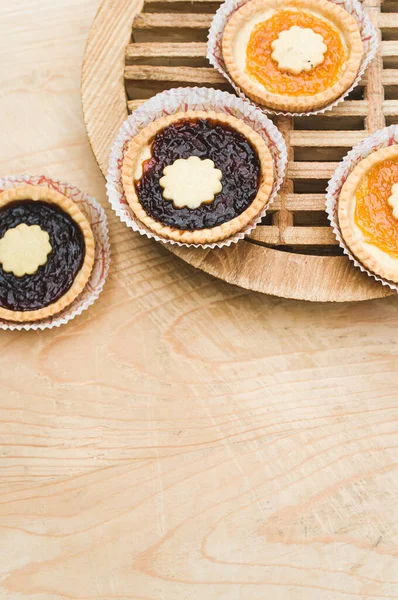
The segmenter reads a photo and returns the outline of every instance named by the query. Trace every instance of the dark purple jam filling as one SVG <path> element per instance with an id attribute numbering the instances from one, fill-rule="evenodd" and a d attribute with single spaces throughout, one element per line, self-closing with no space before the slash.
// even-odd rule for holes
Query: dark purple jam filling
<path id="1" fill-rule="evenodd" d="M 182 230 L 195 230 L 216 227 L 235 218 L 248 208 L 256 196 L 259 187 L 261 170 L 258 156 L 251 144 L 242 134 L 228 126 L 209 119 L 182 119 L 157 133 L 151 143 L 152 157 L 145 162 L 142 177 L 136 184 L 136 191 L 141 204 L 147 214 L 160 223 Z M 196 156 L 202 159 L 211 159 L 223 175 L 221 183 L 223 188 L 212 203 L 202 205 L 196 209 L 176 208 L 170 200 L 164 200 L 159 182 L 165 168 L 181 158 L 186 159 L 192 156 Z"/>
<path id="2" fill-rule="evenodd" d="M 0 210 L 0 240 L 6 232 L 22 223 L 29 225 L 38 225 L 49 234 L 52 250 L 45 265 L 39 267 L 36 273 L 17 278 L 13 273 L 5 273 L 0 262 L 0 307 L 14 311 L 27 311 L 38 310 L 54 303 L 70 289 L 83 263 L 85 255 L 85 246 L 84 237 L 77 223 L 65 212 L 53 204 L 39 201 L 24 200 L 11 203 Z"/>

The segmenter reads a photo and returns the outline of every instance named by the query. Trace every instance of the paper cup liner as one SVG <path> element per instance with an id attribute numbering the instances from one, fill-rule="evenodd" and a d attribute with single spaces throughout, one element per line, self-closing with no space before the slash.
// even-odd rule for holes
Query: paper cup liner
<path id="1" fill-rule="evenodd" d="M 264 112 L 271 114 L 287 116 L 309 116 L 323 113 L 331 110 L 345 99 L 359 83 L 368 66 L 373 59 L 376 53 L 378 45 L 378 36 L 376 30 L 369 17 L 360 4 L 359 0 L 328 0 L 343 8 L 354 17 L 357 22 L 359 27 L 364 48 L 364 52 L 358 73 L 354 82 L 346 92 L 331 103 L 321 109 L 300 113 L 278 111 L 258 104 Z M 228 72 L 224 63 L 222 53 L 222 40 L 224 29 L 229 19 L 236 11 L 250 0 L 226 0 L 218 9 L 213 19 L 209 32 L 207 50 L 207 57 L 209 61 L 217 71 L 225 77 L 241 98 L 253 103 L 245 94 L 241 88 L 233 81 Z"/>
<path id="2" fill-rule="evenodd" d="M 81 294 L 67 307 L 60 313 L 51 317 L 32 322 L 20 323 L 0 319 L 0 330 L 38 330 L 51 329 L 66 324 L 92 305 L 99 296 L 103 289 L 109 269 L 110 259 L 110 249 L 106 214 L 100 204 L 92 197 L 82 192 L 74 186 L 43 176 L 20 175 L 22 176 L 9 176 L 0 178 L 0 192 L 27 185 L 48 187 L 57 191 L 66 196 L 78 205 L 89 221 L 94 235 L 95 243 L 95 256 L 93 269 L 89 280 Z"/>
<path id="3" fill-rule="evenodd" d="M 228 246 L 239 241 L 252 231 L 265 215 L 267 210 L 274 199 L 284 180 L 287 162 L 287 151 L 285 143 L 281 134 L 275 126 L 259 109 L 231 94 L 208 88 L 176 88 L 158 94 L 135 110 L 122 125 L 112 147 L 106 185 L 109 201 L 114 211 L 121 220 L 133 230 L 163 243 L 183 246 L 209 248 Z M 134 214 L 125 197 L 123 188 L 121 171 L 124 155 L 131 139 L 150 123 L 162 117 L 189 110 L 210 110 L 231 115 L 240 119 L 261 135 L 267 144 L 274 161 L 274 184 L 268 202 L 259 215 L 243 229 L 229 238 L 212 243 L 204 244 L 189 244 L 164 238 L 158 235 L 145 226 Z"/>
<path id="4" fill-rule="evenodd" d="M 376 132 L 368 137 L 352 149 L 338 166 L 334 174 L 328 183 L 326 199 L 326 210 L 329 220 L 339 244 L 343 251 L 349 258 L 360 270 L 392 290 L 398 292 L 398 284 L 390 281 L 368 270 L 352 253 L 350 249 L 345 242 L 340 230 L 338 218 L 338 202 L 342 188 L 349 175 L 360 161 L 368 156 L 372 153 L 383 148 L 398 144 L 398 125 L 393 125 Z"/>

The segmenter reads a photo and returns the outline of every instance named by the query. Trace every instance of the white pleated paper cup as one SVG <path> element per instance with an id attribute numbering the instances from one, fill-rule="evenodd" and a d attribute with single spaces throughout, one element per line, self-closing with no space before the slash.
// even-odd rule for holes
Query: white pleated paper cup
<path id="1" fill-rule="evenodd" d="M 338 242 L 344 253 L 361 271 L 392 290 L 398 293 L 398 284 L 390 281 L 373 272 L 369 271 L 353 254 L 343 238 L 339 224 L 338 215 L 338 202 L 342 188 L 349 175 L 360 162 L 374 152 L 394 145 L 398 145 L 398 125 L 392 125 L 376 132 L 369 136 L 353 148 L 340 163 L 328 184 L 326 198 L 326 211 L 332 228 Z"/>
<path id="2" fill-rule="evenodd" d="M 277 194 L 284 180 L 287 163 L 287 149 L 282 135 L 272 122 L 265 114 L 253 105 L 229 93 L 209 88 L 176 88 L 158 94 L 135 110 L 122 125 L 112 147 L 106 183 L 108 198 L 113 209 L 122 222 L 136 232 L 166 244 L 182 246 L 209 248 L 218 248 L 236 243 L 247 235 L 260 223 Z M 258 133 L 265 141 L 271 153 L 274 163 L 274 184 L 267 203 L 261 212 L 243 229 L 229 238 L 208 244 L 189 244 L 163 238 L 145 226 L 136 216 L 126 200 L 123 188 L 121 171 L 124 156 L 130 141 L 145 127 L 159 118 L 188 110 L 196 110 L 213 111 L 234 116 L 240 119 Z"/>
<path id="3" fill-rule="evenodd" d="M 329 111 L 342 102 L 359 84 L 366 70 L 376 53 L 378 46 L 378 38 L 376 30 L 369 17 L 358 0 L 328 0 L 343 8 L 354 17 L 358 24 L 364 48 L 364 52 L 356 79 L 347 91 L 328 105 L 319 109 L 302 113 L 286 112 L 275 110 L 262 105 L 258 105 L 265 112 L 269 114 L 288 116 L 307 116 L 319 114 Z M 232 15 L 240 8 L 252 0 L 226 0 L 216 12 L 209 31 L 207 49 L 207 58 L 212 65 L 232 86 L 240 97 L 254 104 L 254 103 L 235 82 L 230 76 L 224 62 L 222 52 L 222 40 L 225 27 Z"/>
<path id="4" fill-rule="evenodd" d="M 22 176 L 8 176 L 0 178 L 0 192 L 28 185 L 47 187 L 55 190 L 64 195 L 77 204 L 90 223 L 95 242 L 95 255 L 93 268 L 89 280 L 80 295 L 67 307 L 57 315 L 33 322 L 19 323 L 0 319 L 0 330 L 43 330 L 61 326 L 69 322 L 86 310 L 96 301 L 103 289 L 108 273 L 110 261 L 110 248 L 108 232 L 107 219 L 105 212 L 99 203 L 92 197 L 81 191 L 73 185 L 42 176 L 21 175 Z"/>

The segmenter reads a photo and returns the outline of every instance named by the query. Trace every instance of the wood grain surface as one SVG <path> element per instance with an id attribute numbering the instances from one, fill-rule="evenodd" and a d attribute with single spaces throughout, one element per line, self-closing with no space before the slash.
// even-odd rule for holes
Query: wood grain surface
<path id="1" fill-rule="evenodd" d="M 278 299 L 232 287 L 187 265 L 157 244 L 132 233 L 109 212 L 114 264 L 104 293 L 96 305 L 65 328 L 55 331 L 0 334 L 0 600 L 371 600 L 398 598 L 398 424 L 397 359 L 398 306 L 396 297 L 355 304 L 313 304 Z M 80 72 L 86 36 L 98 5 L 97 0 L 0 0 L 0 75 L 1 173 L 44 173 L 73 182 L 106 204 L 103 178 L 92 155 L 83 124 L 80 99 Z"/>

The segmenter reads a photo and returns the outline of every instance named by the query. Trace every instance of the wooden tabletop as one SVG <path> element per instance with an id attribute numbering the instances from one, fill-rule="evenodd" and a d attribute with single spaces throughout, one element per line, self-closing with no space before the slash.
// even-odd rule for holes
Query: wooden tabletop
<path id="1" fill-rule="evenodd" d="M 395 297 L 358 304 L 327 305 L 288 301 L 247 292 L 218 281 L 186 265 L 157 244 L 132 233 L 109 212 L 114 260 L 105 292 L 95 306 L 61 330 L 23 333 L 0 332 L 0 600 L 349 600 L 353 598 L 373 600 L 398 598 L 398 392 L 397 359 L 398 303 Z M 0 0 L 0 79 L 0 174 L 41 173 L 72 182 L 106 204 L 104 181 L 92 155 L 83 124 L 80 99 L 80 70 L 86 37 L 100 0 Z"/>

